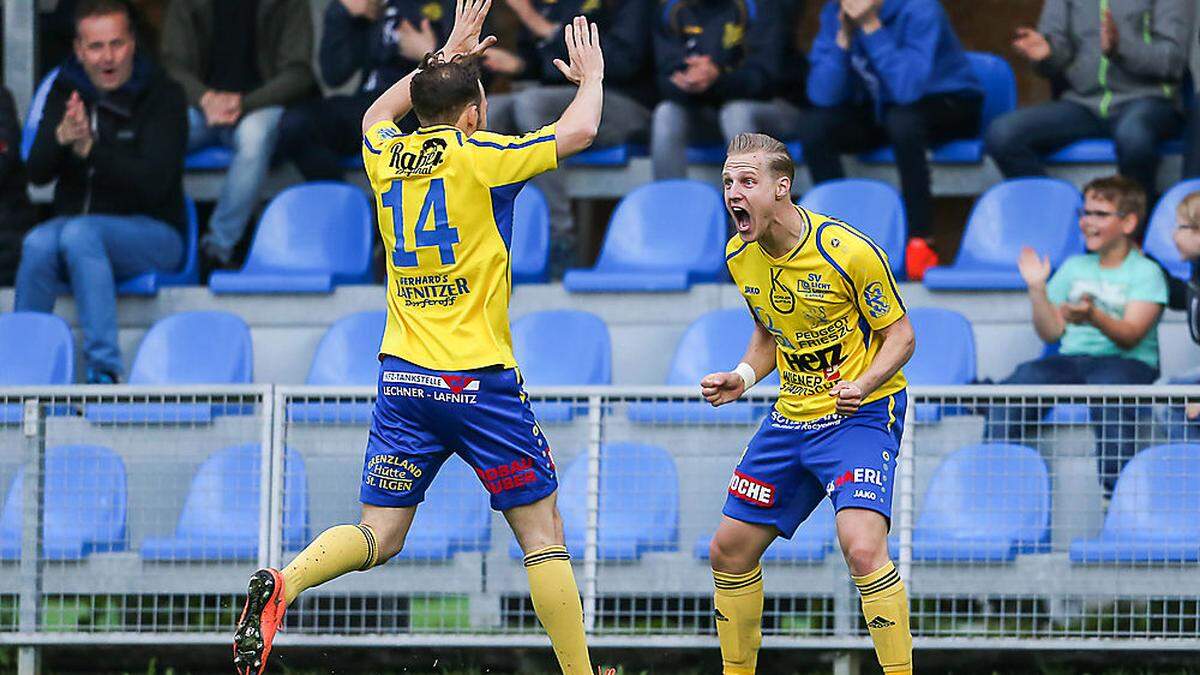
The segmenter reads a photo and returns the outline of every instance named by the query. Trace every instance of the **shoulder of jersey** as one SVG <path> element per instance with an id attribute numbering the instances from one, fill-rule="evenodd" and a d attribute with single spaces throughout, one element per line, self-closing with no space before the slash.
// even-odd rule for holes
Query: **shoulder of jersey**
<path id="1" fill-rule="evenodd" d="M 813 223 L 815 227 L 818 247 L 828 255 L 835 255 L 848 256 L 874 248 L 873 242 L 865 235 L 850 225 L 835 218 L 821 214 L 813 213 Z"/>
<path id="2" fill-rule="evenodd" d="M 725 251 L 727 259 L 748 246 L 748 242 L 743 242 L 740 236 L 735 234 L 728 240 Z"/>

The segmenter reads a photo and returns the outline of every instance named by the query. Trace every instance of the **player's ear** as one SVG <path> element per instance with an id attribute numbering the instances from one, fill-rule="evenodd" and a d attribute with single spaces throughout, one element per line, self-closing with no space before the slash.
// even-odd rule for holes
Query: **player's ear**
<path id="1" fill-rule="evenodd" d="M 790 196 L 790 179 L 785 176 L 780 176 L 777 180 L 775 197 L 777 201 L 788 199 Z"/>

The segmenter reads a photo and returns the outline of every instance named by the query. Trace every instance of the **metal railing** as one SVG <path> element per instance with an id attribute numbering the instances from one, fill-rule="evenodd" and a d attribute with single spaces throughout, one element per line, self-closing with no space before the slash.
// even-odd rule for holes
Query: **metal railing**
<path id="1" fill-rule="evenodd" d="M 1 389 L 0 400 L 0 644 L 225 643 L 236 618 L 247 575 L 258 565 L 281 566 L 323 528 L 358 519 L 357 497 L 374 389 L 267 386 L 174 388 L 96 387 Z M 1200 404 L 1200 387 L 991 387 L 913 388 L 894 485 L 878 484 L 893 493 L 892 550 L 908 587 L 917 647 L 1054 649 L 1072 647 L 1169 650 L 1200 648 L 1200 420 L 1188 419 L 1189 405 Z M 531 388 L 535 412 L 552 446 L 560 480 L 559 503 L 593 642 L 612 646 L 715 646 L 707 542 L 718 524 L 732 469 L 772 403 L 769 389 L 713 412 L 691 388 Z M 545 645 L 528 597 L 521 555 L 503 518 L 488 508 L 488 480 L 451 456 L 419 509 L 404 552 L 384 566 L 309 590 L 289 610 L 280 644 Z M 777 539 L 764 558 L 766 648 L 858 649 L 871 647 L 825 502 L 789 541 Z"/>

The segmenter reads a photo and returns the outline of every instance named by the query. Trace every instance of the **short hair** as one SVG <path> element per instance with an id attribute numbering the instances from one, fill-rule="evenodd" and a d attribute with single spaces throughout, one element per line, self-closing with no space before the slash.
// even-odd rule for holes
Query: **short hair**
<path id="1" fill-rule="evenodd" d="M 785 176 L 794 182 L 795 165 L 792 158 L 785 145 L 778 140 L 768 135 L 759 133 L 739 133 L 730 142 L 727 149 L 728 156 L 758 152 L 765 153 L 767 169 L 777 176 Z"/>
<path id="2" fill-rule="evenodd" d="M 419 71 L 411 81 L 411 99 L 413 108 L 421 124 L 453 124 L 464 109 L 471 105 L 479 105 L 481 96 L 479 82 L 480 70 L 478 57 L 467 57 L 457 55 L 447 62 L 440 53 L 434 52 L 425 55 L 420 64 Z"/>
<path id="3" fill-rule="evenodd" d="M 1177 217 L 1182 219 L 1193 226 L 1200 226 L 1200 190 L 1189 194 L 1181 200 L 1177 207 Z"/>
<path id="4" fill-rule="evenodd" d="M 99 16 L 105 16 L 115 14 L 122 14 L 126 17 L 130 31 L 135 33 L 135 16 L 131 6 L 126 0 L 81 0 L 76 7 L 74 15 L 74 26 L 77 34 L 79 25 L 84 19 Z"/>
<path id="5" fill-rule="evenodd" d="M 1135 181 L 1119 174 L 1095 179 L 1086 184 L 1083 189 L 1084 196 L 1090 192 L 1102 199 L 1113 203 L 1122 215 L 1134 214 L 1139 224 L 1144 223 L 1147 200 L 1145 190 Z"/>

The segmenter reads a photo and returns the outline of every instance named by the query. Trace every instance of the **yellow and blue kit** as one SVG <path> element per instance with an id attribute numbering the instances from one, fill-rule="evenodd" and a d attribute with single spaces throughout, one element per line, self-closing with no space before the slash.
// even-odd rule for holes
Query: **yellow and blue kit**
<path id="1" fill-rule="evenodd" d="M 431 126 L 405 135 L 390 121 L 373 125 L 364 137 L 363 158 L 374 194 L 387 261 L 388 318 L 382 344 L 379 387 L 366 454 L 360 498 L 363 503 L 393 507 L 417 505 L 443 462 L 456 451 L 472 466 L 490 494 L 493 508 L 502 510 L 535 502 L 556 490 L 557 482 L 549 447 L 530 408 L 512 351 L 508 314 L 511 291 L 510 250 L 514 199 L 527 180 L 558 166 L 554 125 L 518 137 L 480 131 L 468 136 L 454 126 Z"/>
<path id="2" fill-rule="evenodd" d="M 778 401 L 750 442 L 731 478 L 724 513 L 740 521 L 774 525 L 788 538 L 827 494 L 837 510 L 850 506 L 875 510 L 890 518 L 892 484 L 906 406 L 906 381 L 900 371 L 870 394 L 854 415 L 840 416 L 829 390 L 840 381 L 857 379 L 870 365 L 881 346 L 875 333 L 900 319 L 906 311 L 884 253 L 871 239 L 846 223 L 796 207 L 807 225 L 799 243 L 779 258 L 772 257 L 755 242 L 746 243 L 736 236 L 727 245 L 727 267 L 756 320 L 776 341 L 780 388 Z"/>

